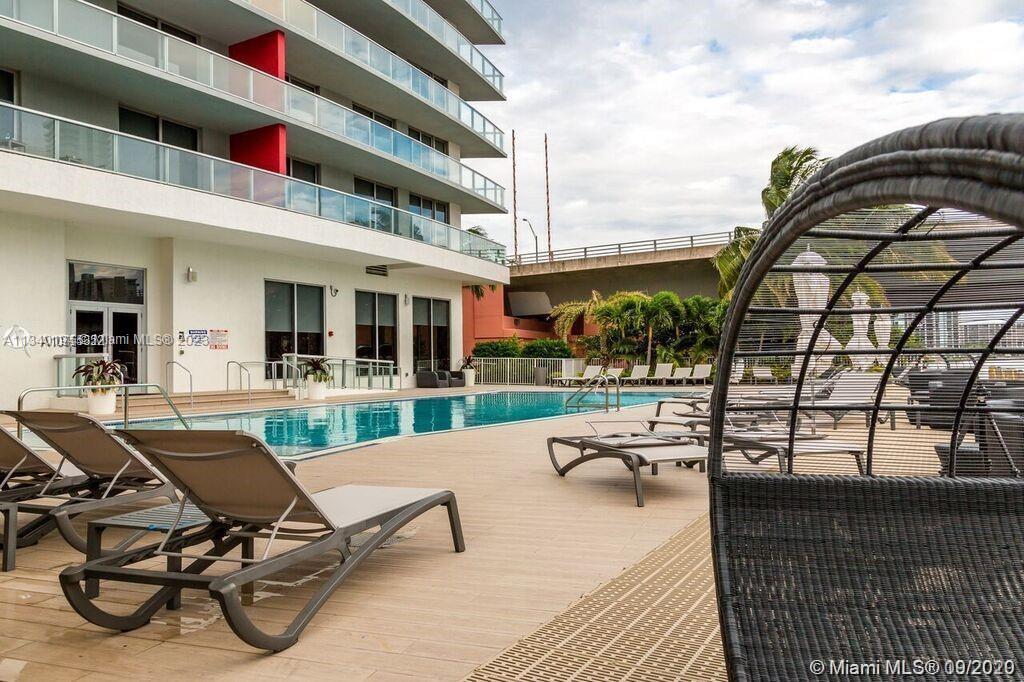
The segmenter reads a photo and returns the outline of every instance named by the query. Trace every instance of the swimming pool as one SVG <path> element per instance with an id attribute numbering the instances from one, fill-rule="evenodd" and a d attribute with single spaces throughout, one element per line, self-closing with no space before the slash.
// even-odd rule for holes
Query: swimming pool
<path id="1" fill-rule="evenodd" d="M 523 421 L 565 415 L 564 402 L 573 393 L 562 391 L 501 391 L 468 395 L 418 398 L 271 410 L 227 415 L 202 416 L 189 419 L 194 429 L 221 430 L 244 430 L 260 436 L 282 457 L 294 458 L 320 451 L 344 447 L 388 438 Z M 667 395 L 663 392 L 622 392 L 622 407 L 654 403 Z M 184 428 L 176 419 L 160 419 L 133 423 L 131 428 Z M 588 403 L 597 400 L 596 396 L 590 396 Z"/>

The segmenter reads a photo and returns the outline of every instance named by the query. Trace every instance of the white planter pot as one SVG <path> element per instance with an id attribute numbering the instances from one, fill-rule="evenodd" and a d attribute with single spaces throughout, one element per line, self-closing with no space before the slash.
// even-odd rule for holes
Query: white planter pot
<path id="1" fill-rule="evenodd" d="M 114 414 L 116 411 L 116 403 L 117 391 L 111 387 L 107 389 L 98 389 L 86 391 L 87 410 L 90 415 L 95 416 L 105 416 Z"/>
<path id="2" fill-rule="evenodd" d="M 328 384 L 325 382 L 317 382 L 312 380 L 307 382 L 308 399 L 314 401 L 321 401 L 326 400 Z"/>
<path id="3" fill-rule="evenodd" d="M 464 374 L 466 385 L 467 387 L 471 387 L 475 386 L 476 382 L 476 370 L 471 368 L 464 368 L 462 371 Z"/>

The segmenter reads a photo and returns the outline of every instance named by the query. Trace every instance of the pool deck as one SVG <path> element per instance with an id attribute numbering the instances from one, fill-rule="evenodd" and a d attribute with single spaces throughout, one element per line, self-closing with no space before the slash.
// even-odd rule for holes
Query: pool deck
<path id="1" fill-rule="evenodd" d="M 586 432 L 586 420 L 651 416 L 654 407 L 641 407 L 614 416 L 586 415 L 406 438 L 308 461 L 299 466 L 298 477 L 313 490 L 349 483 L 448 488 L 457 494 L 468 546 L 466 554 L 452 553 L 445 513 L 435 510 L 407 527 L 395 545 L 374 553 L 328 602 L 296 646 L 273 656 L 250 649 L 230 632 L 211 601 L 198 592 L 186 592 L 182 611 L 160 613 L 150 625 L 132 633 L 110 634 L 82 621 L 68 606 L 56 581 L 60 569 L 82 559 L 56 536 L 18 552 L 19 569 L 0 576 L 0 679 L 206 678 L 211 679 L 462 679 L 476 672 L 475 679 L 567 679 L 574 667 L 557 654 L 558 646 L 544 656 L 549 668 L 517 671 L 502 664 L 550 627 L 581 622 L 566 615 L 601 596 L 600 588 L 613 580 L 664 574 L 636 568 L 670 557 L 696 560 L 681 569 L 687 582 L 703 569 L 705 576 L 693 598 L 701 600 L 705 639 L 678 655 L 688 659 L 691 680 L 718 677 L 722 666 L 714 622 L 707 619 L 709 575 L 706 536 L 707 481 L 701 473 L 665 467 L 659 476 L 646 478 L 647 507 L 635 507 L 631 477 L 618 462 L 596 461 L 561 480 L 551 468 L 544 445 L 546 437 Z M 260 587 L 252 613 L 267 624 L 288 622 L 313 587 L 297 573 Z M 112 602 L 140 602 L 136 588 L 110 589 L 103 595 Z M 647 657 L 632 672 L 649 679 L 654 659 Z M 463 393 L 428 391 L 400 395 Z M 313 571 L 327 567 L 326 563 L 307 567 Z"/>

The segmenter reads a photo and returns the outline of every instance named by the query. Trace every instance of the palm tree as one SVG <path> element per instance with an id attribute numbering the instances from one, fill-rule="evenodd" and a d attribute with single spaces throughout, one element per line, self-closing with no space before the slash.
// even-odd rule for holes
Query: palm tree
<path id="1" fill-rule="evenodd" d="M 712 264 L 719 274 L 718 291 L 719 297 L 726 301 L 730 300 L 742 270 L 743 266 L 753 249 L 756 242 L 760 235 L 760 231 L 754 228 L 737 226 L 734 231 L 734 235 L 730 242 L 717 254 L 712 259 Z"/>
<path id="2" fill-rule="evenodd" d="M 781 205 L 803 184 L 830 159 L 821 158 L 816 148 L 791 146 L 786 148 L 773 159 L 770 170 L 769 182 L 762 192 L 761 197 L 766 216 L 770 219 Z"/>
<path id="3" fill-rule="evenodd" d="M 678 327 L 683 318 L 683 306 L 679 297 L 675 292 L 663 291 L 652 295 L 634 292 L 618 295 L 609 300 L 609 307 L 613 308 L 623 327 L 630 329 L 642 336 L 646 344 L 646 353 L 647 365 L 652 363 L 654 352 L 654 337 L 658 332 L 675 329 L 678 336 Z"/>
<path id="4" fill-rule="evenodd" d="M 475 226 L 464 230 L 469 234 L 485 238 L 490 238 L 485 228 L 481 226 Z M 470 288 L 476 300 L 480 300 L 484 298 L 485 292 L 482 285 L 471 285 Z M 489 289 L 493 292 L 497 289 L 497 285 L 488 285 Z"/>
<path id="5" fill-rule="evenodd" d="M 594 314 L 606 302 L 599 291 L 593 290 L 589 299 L 568 301 L 555 305 L 548 317 L 554 321 L 554 332 L 564 340 L 568 340 L 574 326 L 581 318 L 584 322 L 599 323 Z M 602 330 L 602 351 L 606 346 L 606 336 Z"/>

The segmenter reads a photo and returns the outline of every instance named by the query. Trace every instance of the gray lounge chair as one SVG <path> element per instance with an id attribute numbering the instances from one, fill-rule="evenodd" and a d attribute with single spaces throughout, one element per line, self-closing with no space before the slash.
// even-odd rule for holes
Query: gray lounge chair
<path id="1" fill-rule="evenodd" d="M 86 476 L 69 464 L 65 463 L 61 472 L 41 457 L 29 446 L 5 429 L 0 428 L 0 502 L 13 502 L 31 498 L 43 491 L 53 493 L 71 489 L 76 489 L 89 480 Z"/>
<path id="2" fill-rule="evenodd" d="M 79 552 L 86 553 L 87 541 L 72 524 L 72 518 L 86 512 L 96 512 L 122 505 L 155 498 L 164 498 L 171 501 L 178 499 L 173 486 L 143 460 L 112 435 L 100 422 L 86 415 L 64 412 L 22 411 L 5 411 L 60 455 L 61 463 L 57 470 L 64 470 L 65 463 L 69 463 L 86 477 L 86 481 L 68 486 L 41 490 L 31 499 L 16 502 L 16 512 L 31 514 L 39 517 L 17 531 L 19 547 L 34 544 L 46 534 L 56 528 L 68 543 Z"/>
<path id="3" fill-rule="evenodd" d="M 559 476 L 565 477 L 568 472 L 583 463 L 599 459 L 620 459 L 633 474 L 637 506 L 644 507 L 644 499 L 641 473 L 642 467 L 650 467 L 652 475 L 658 475 L 658 464 L 674 464 L 691 468 L 698 466 L 701 472 L 705 471 L 707 447 L 695 445 L 687 433 L 654 433 L 637 422 L 605 421 L 588 424 L 595 433 L 581 436 L 551 437 L 547 440 L 549 458 Z M 559 463 L 555 450 L 556 444 L 576 450 L 579 454 L 564 465 Z M 596 425 L 617 425 L 631 423 L 633 430 L 602 434 L 597 431 Z"/>
<path id="4" fill-rule="evenodd" d="M 117 431 L 182 491 L 181 510 L 190 502 L 216 522 L 188 535 L 177 532 L 175 521 L 161 542 L 100 558 L 64 570 L 60 576 L 61 587 L 75 611 L 95 625 L 114 630 L 127 631 L 143 627 L 162 606 L 172 604 L 183 588 L 206 590 L 217 601 L 229 626 L 245 643 L 257 648 L 278 652 L 292 646 L 333 592 L 369 555 L 409 522 L 435 507 L 446 506 L 456 553 L 465 549 L 455 496 L 451 491 L 348 485 L 310 494 L 262 440 L 250 434 L 228 431 L 123 430 Z M 311 560 L 332 555 L 341 560 L 282 633 L 271 634 L 258 627 L 245 612 L 240 598 L 243 587 Z M 130 613 L 112 614 L 92 600 L 85 583 L 94 579 L 158 586 L 156 592 Z M 354 551 L 349 548 L 352 536 L 375 527 L 380 529 Z M 211 575 L 205 572 L 219 562 L 237 563 L 239 568 Z M 283 540 L 299 543 L 272 557 L 273 543 Z M 169 570 L 161 571 L 145 564 L 151 559 L 166 558 Z M 268 540 L 262 556 L 254 556 L 255 539 Z M 189 547 L 212 542 L 205 554 L 186 552 Z M 242 557 L 226 556 L 239 547 Z M 181 559 L 192 562 L 181 568 Z"/>

